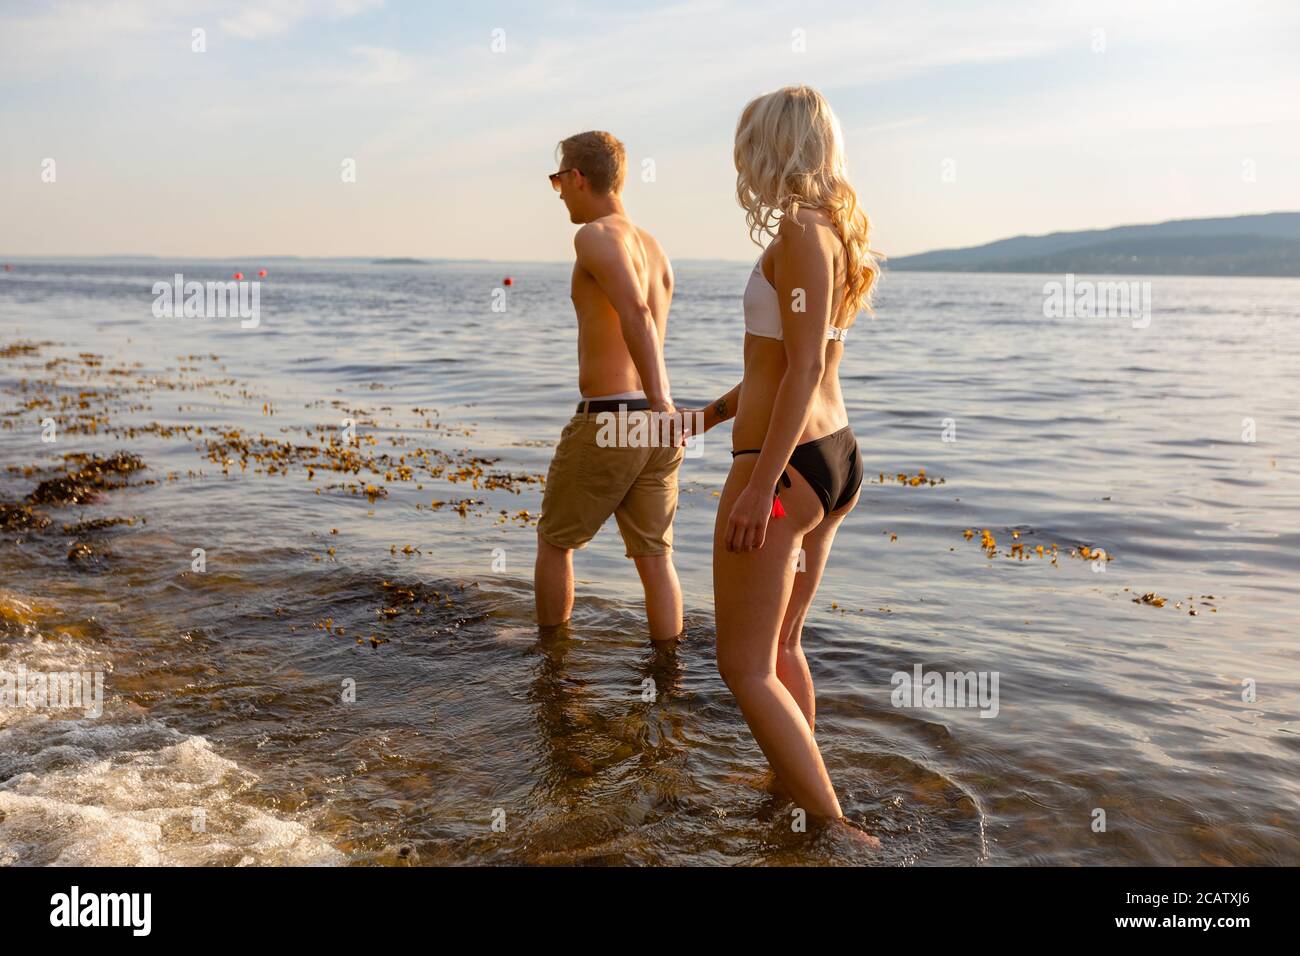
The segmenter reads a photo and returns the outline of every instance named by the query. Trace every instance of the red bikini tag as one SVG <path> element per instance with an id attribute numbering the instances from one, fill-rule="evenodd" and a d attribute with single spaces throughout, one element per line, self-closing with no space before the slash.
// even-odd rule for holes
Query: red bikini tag
<path id="1" fill-rule="evenodd" d="M 786 513 L 779 497 L 774 497 L 771 513 L 771 518 L 780 518 L 785 517 Z"/>

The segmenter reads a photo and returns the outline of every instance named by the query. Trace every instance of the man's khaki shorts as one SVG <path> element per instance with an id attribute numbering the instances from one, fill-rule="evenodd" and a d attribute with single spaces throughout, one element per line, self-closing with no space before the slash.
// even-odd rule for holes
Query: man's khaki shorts
<path id="1" fill-rule="evenodd" d="M 566 549 L 581 549 L 593 538 L 612 513 L 616 517 L 629 559 L 672 552 L 672 525 L 678 501 L 678 469 L 684 452 L 681 447 L 649 447 L 642 441 L 639 447 L 626 447 L 626 443 L 603 447 L 596 441 L 604 422 L 606 442 L 612 431 L 607 416 L 578 413 L 565 428 L 549 468 L 538 530 L 541 537 L 553 546 Z M 632 432 L 636 417 L 649 414 L 635 411 L 626 414 L 626 432 Z"/>

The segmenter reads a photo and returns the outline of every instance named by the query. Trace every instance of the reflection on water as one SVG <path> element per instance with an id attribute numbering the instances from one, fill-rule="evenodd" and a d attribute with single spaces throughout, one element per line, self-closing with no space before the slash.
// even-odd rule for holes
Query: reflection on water
<path id="1" fill-rule="evenodd" d="M 264 289 L 261 330 L 149 319 L 151 264 L 22 263 L 0 290 L 0 671 L 102 671 L 108 699 L 98 720 L 65 710 L 0 708 L 0 863 L 760 864 L 1297 863 L 1297 499 L 1294 281 L 1155 280 L 1152 329 L 1042 319 L 1040 276 L 890 276 L 876 321 L 865 320 L 844 361 L 845 391 L 873 481 L 843 532 L 804 637 L 818 688 L 818 738 L 848 816 L 884 842 L 874 853 L 832 831 L 801 833 L 714 667 L 708 570 L 713 510 L 728 462 L 725 433 L 684 466 L 677 557 L 687 599 L 687 639 L 672 653 L 646 641 L 636 577 L 610 532 L 577 557 L 579 599 L 572 626 L 541 635 L 531 623 L 530 567 L 541 474 L 573 396 L 564 268 L 512 263 L 511 310 L 491 318 L 508 349 L 484 361 L 480 332 L 501 267 L 285 263 Z M 743 267 L 682 264 L 668 352 L 676 395 L 704 401 L 735 383 Z M 893 706 L 891 676 L 919 664 L 930 672 L 998 672 L 1000 712 Z M 57 440 L 42 442 L 43 419 L 57 421 Z M 1242 419 L 1254 421 L 1256 442 L 1241 442 Z"/>

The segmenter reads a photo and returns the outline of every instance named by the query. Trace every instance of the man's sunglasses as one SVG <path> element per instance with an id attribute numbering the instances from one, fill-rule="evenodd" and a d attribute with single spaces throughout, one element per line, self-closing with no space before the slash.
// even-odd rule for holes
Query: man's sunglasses
<path id="1" fill-rule="evenodd" d="M 549 179 L 554 191 L 559 192 L 561 189 L 561 182 L 560 177 L 565 173 L 576 170 L 576 167 L 561 169 L 556 172 L 549 174 Z"/>

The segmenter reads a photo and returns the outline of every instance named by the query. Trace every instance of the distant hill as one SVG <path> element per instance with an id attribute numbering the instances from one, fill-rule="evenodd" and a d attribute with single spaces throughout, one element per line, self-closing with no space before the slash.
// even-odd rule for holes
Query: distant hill
<path id="1" fill-rule="evenodd" d="M 1108 229 L 1014 237 L 974 247 L 936 251 L 886 260 L 886 270 L 911 271 L 1147 274 L 1300 277 L 1300 211 L 1268 214 L 1123 226 Z"/>

